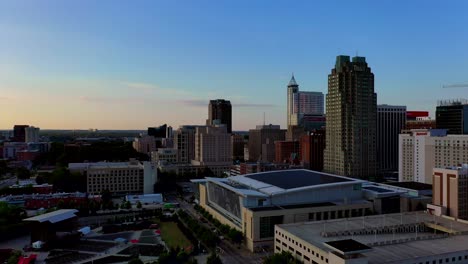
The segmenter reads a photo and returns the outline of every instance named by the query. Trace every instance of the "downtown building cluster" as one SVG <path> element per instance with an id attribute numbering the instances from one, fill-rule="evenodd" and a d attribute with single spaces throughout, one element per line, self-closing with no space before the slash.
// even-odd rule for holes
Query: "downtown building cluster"
<path id="1" fill-rule="evenodd" d="M 364 57 L 338 56 L 335 65 L 328 77 L 328 93 L 326 97 L 326 112 L 310 107 L 302 107 L 301 103 L 317 102 L 318 108 L 324 107 L 320 100 L 298 100 L 299 86 L 294 75 L 287 86 L 287 129 L 283 129 L 278 125 L 260 125 L 250 130 L 244 153 L 245 162 L 233 166 L 231 177 L 219 179 L 210 177 L 192 181 L 199 185 L 199 204 L 220 221 L 244 233 L 248 249 L 255 251 L 261 248 L 272 248 L 278 253 L 286 251 L 305 263 L 378 263 L 383 258 L 379 254 L 397 254 L 403 245 L 424 247 L 424 243 L 413 242 L 421 239 L 432 240 L 447 236 L 446 227 L 450 225 L 464 230 L 468 201 L 466 189 L 466 167 L 468 150 L 463 129 L 467 116 L 462 114 L 464 107 L 459 107 L 460 101 L 451 102 L 447 105 L 438 104 L 435 121 L 429 118 L 429 113 L 424 111 L 408 111 L 406 106 L 382 104 L 377 105 L 377 94 L 374 88 L 374 76 Z M 457 250 L 439 250 L 416 259 L 412 254 L 391 257 L 387 260 L 392 263 L 412 263 L 420 259 L 423 263 L 449 259 L 458 261 L 466 259 L 465 253 L 455 254 Z M 334 229 L 355 225 L 359 220 L 363 224 L 352 233 L 326 233 L 323 228 L 327 225 Z M 449 115 L 456 121 L 443 124 L 440 112 Z M 430 138 L 426 144 L 411 137 L 416 136 Z M 366 239 L 369 232 L 376 235 L 373 241 Z M 281 226 L 299 231 L 292 233 L 289 229 L 280 231 Z M 299 109 L 315 109 L 312 114 Z M 389 219 L 378 225 L 374 224 L 380 219 Z M 309 234 L 317 237 L 317 242 L 309 239 Z M 433 144 L 433 155 L 426 146 Z M 442 233 L 438 236 L 429 236 L 431 232 Z M 314 235 L 315 229 L 319 226 L 323 229 Z M 324 247 L 323 242 L 336 241 Z M 402 161 L 407 167 L 402 174 Z M 451 239 L 440 243 L 454 243 Z M 455 109 L 453 113 L 446 108 Z M 310 225 L 301 223 L 309 221 Z"/>

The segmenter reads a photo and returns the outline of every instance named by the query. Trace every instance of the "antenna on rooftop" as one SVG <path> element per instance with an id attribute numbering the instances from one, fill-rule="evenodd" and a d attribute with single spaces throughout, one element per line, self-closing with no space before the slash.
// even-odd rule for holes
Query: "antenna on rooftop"
<path id="1" fill-rule="evenodd" d="M 263 124 L 265 127 L 265 112 L 263 112 Z"/>

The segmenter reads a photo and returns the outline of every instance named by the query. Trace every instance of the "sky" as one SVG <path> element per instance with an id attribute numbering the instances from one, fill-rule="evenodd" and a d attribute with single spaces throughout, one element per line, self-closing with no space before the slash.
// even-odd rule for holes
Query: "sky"
<path id="1" fill-rule="evenodd" d="M 141 129 L 166 123 L 175 127 L 185 124 L 204 124 L 208 114 L 208 100 L 220 98 L 230 100 L 233 105 L 233 130 L 247 130 L 263 123 L 264 112 L 266 123 L 286 125 L 286 87 L 293 72 L 301 90 L 327 92 L 327 77 L 333 67 L 337 55 L 364 56 L 375 75 L 375 88 L 379 104 L 407 105 L 408 110 L 428 110 L 433 117 L 438 99 L 468 98 L 468 88 L 441 88 L 443 84 L 468 83 L 468 1 L 399 1 L 395 0 L 371 1 L 288 1 L 246 0 L 226 1 L 222 0 L 172 1 L 148 0 L 127 1 L 89 0 L 71 1 L 53 0 L 0 0 L 0 129 L 11 129 L 14 124 L 30 124 L 45 129 Z"/>

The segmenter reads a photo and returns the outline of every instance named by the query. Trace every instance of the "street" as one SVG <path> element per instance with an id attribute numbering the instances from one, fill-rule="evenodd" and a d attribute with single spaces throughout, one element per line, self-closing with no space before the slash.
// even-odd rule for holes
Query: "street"
<path id="1" fill-rule="evenodd" d="M 230 241 L 224 240 L 220 240 L 217 249 L 219 255 L 223 263 L 230 264 L 245 264 L 250 263 L 261 264 L 263 255 L 257 254 L 250 252 L 242 246 L 233 245 Z M 176 202 L 180 204 L 180 208 L 189 214 L 195 219 L 199 219 L 201 216 L 193 207 L 193 205 L 185 201 L 185 200 L 174 197 L 168 197 L 168 201 L 172 202 Z M 208 222 L 206 223 L 200 222 L 200 224 L 212 230 L 216 227 Z"/>

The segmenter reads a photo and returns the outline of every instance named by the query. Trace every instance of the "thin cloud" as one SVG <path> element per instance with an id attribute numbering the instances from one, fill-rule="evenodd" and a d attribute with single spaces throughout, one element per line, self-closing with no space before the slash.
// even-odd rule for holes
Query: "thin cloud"
<path id="1" fill-rule="evenodd" d="M 118 104 L 127 104 L 144 103 L 149 102 L 148 98 L 130 98 L 110 97 L 105 97 L 85 96 L 80 96 L 79 99 L 80 101 L 90 103 L 97 103 Z"/>
<path id="2" fill-rule="evenodd" d="M 130 89 L 138 90 L 143 92 L 150 93 L 156 93 L 168 95 L 190 95 L 191 93 L 187 91 L 181 89 L 169 88 L 163 88 L 157 85 L 149 83 L 137 82 L 121 82 L 121 84 Z"/>
<path id="3" fill-rule="evenodd" d="M 265 104 L 247 103 L 241 103 L 237 104 L 233 104 L 234 107 L 252 108 L 266 108 L 277 107 L 277 105 L 273 104 Z"/>
<path id="4" fill-rule="evenodd" d="M 176 101 L 180 104 L 188 106 L 197 107 L 207 107 L 209 103 L 209 100 L 194 99 L 191 99 L 187 100 L 182 100 Z"/>

